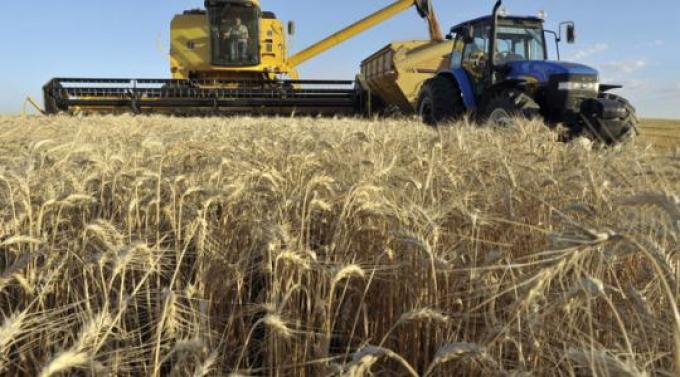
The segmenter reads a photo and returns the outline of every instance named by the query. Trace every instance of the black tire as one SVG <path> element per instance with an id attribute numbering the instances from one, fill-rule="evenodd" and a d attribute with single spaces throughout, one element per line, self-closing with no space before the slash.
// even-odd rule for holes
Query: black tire
<path id="1" fill-rule="evenodd" d="M 462 95 L 457 85 L 452 79 L 442 76 L 437 76 L 426 81 L 421 89 L 418 104 L 418 114 L 425 123 L 432 126 L 436 126 L 444 123 L 457 121 L 462 118 L 465 113 L 465 107 L 463 101 Z"/>
<path id="2" fill-rule="evenodd" d="M 593 139 L 608 145 L 612 145 L 624 142 L 635 137 L 638 133 L 638 129 L 639 121 L 637 117 L 635 108 L 625 99 L 617 95 L 609 93 L 600 93 L 598 97 L 604 99 L 615 101 L 621 104 L 626 110 L 626 115 L 620 118 L 612 119 L 599 119 L 588 117 L 590 125 L 584 129 L 589 135 Z"/>
<path id="3" fill-rule="evenodd" d="M 521 91 L 513 89 L 506 89 L 497 91 L 489 96 L 482 104 L 478 117 L 478 121 L 483 125 L 488 125 L 500 127 L 511 127 L 514 119 L 522 118 L 530 120 L 540 117 L 540 107 L 533 98 Z"/>

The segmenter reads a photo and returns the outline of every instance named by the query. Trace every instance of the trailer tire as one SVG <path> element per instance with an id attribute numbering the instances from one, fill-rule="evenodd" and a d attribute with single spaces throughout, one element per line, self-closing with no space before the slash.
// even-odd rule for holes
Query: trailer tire
<path id="1" fill-rule="evenodd" d="M 421 89 L 418 104 L 418 114 L 425 124 L 435 126 L 459 120 L 465 114 L 465 108 L 460 90 L 457 85 L 452 79 L 442 76 L 437 76 L 426 81 Z"/>
<path id="2" fill-rule="evenodd" d="M 512 127 L 515 119 L 523 119 L 532 120 L 540 117 L 540 107 L 533 98 L 519 90 L 509 89 L 499 91 L 489 97 L 483 104 L 480 112 L 478 116 L 479 124 L 505 128 Z"/>
<path id="3" fill-rule="evenodd" d="M 604 99 L 616 101 L 622 105 L 627 110 L 625 117 L 614 119 L 588 119 L 596 130 L 587 130 L 591 135 L 593 139 L 608 145 L 613 145 L 622 143 L 635 137 L 638 133 L 638 129 L 639 121 L 636 114 L 636 110 L 627 100 L 620 96 L 609 93 L 600 93 L 598 97 Z"/>

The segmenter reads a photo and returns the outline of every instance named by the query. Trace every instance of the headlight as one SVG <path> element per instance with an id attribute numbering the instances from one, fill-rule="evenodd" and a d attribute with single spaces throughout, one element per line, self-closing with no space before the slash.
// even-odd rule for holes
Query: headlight
<path id="1" fill-rule="evenodd" d="M 568 91 L 588 91 L 599 92 L 599 88 L 600 84 L 598 83 L 593 83 L 571 82 L 559 82 L 559 90 Z"/>

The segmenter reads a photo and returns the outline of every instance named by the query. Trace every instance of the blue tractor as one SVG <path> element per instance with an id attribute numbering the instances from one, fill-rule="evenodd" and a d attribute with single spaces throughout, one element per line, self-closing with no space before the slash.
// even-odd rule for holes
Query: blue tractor
<path id="1" fill-rule="evenodd" d="M 455 41 L 449 69 L 442 71 L 424 83 L 421 89 L 418 102 L 418 113 L 427 124 L 435 125 L 460 119 L 466 114 L 472 113 L 482 123 L 503 126 L 511 124 L 514 117 L 532 118 L 540 117 L 552 128 L 563 128 L 562 134 L 566 140 L 583 135 L 605 144 L 616 144 L 636 134 L 638 121 L 635 110 L 628 101 L 617 95 L 608 92 L 621 86 L 600 84 L 598 71 L 586 65 L 548 60 L 546 34 L 554 34 L 558 53 L 563 29 L 568 43 L 575 43 L 575 24 L 571 22 L 561 24 L 559 33 L 543 29 L 544 17 L 518 17 L 505 15 L 501 10 L 502 0 L 498 0 L 491 15 L 465 22 L 452 28 L 448 38 Z"/>

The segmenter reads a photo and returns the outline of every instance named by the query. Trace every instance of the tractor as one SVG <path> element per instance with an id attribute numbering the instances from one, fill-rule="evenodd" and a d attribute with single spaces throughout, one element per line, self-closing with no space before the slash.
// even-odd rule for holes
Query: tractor
<path id="1" fill-rule="evenodd" d="M 559 44 L 566 37 L 567 43 L 573 44 L 577 35 L 574 22 L 561 23 L 558 32 L 544 29 L 544 17 L 525 17 L 509 16 L 501 9 L 503 0 L 498 0 L 491 15 L 465 22 L 453 27 L 447 37 L 453 44 L 453 51 L 447 61 L 448 65 L 423 83 L 419 92 L 416 110 L 426 124 L 435 125 L 458 120 L 470 113 L 481 123 L 504 127 L 512 125 L 516 118 L 542 118 L 549 127 L 562 129 L 563 138 L 569 140 L 582 135 L 605 144 L 615 144 L 636 135 L 638 122 L 634 108 L 626 99 L 608 92 L 623 86 L 602 84 L 597 70 L 581 64 L 559 61 Z M 557 62 L 548 60 L 546 35 L 554 35 L 558 58 Z"/>

